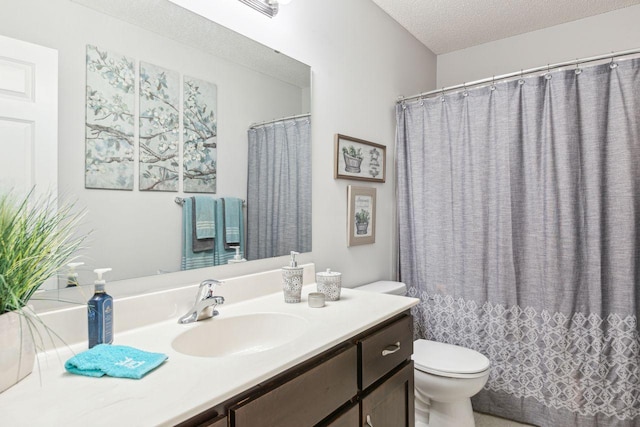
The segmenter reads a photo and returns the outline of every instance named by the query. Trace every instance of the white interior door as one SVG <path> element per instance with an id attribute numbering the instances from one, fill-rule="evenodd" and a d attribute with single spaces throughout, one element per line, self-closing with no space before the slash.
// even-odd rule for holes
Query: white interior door
<path id="1" fill-rule="evenodd" d="M 51 194 L 57 197 L 57 150 L 58 70 L 58 54 L 56 50 L 9 38 L 0 36 L 0 192 L 13 191 L 19 196 L 25 194 L 32 189 L 36 196 Z M 43 284 L 42 289 L 55 288 L 57 281 L 53 278 Z"/>
<path id="2" fill-rule="evenodd" d="M 56 50 L 9 38 L 0 36 L 0 191 L 13 190 L 21 194 L 32 189 L 38 194 L 45 194 L 50 191 L 55 195 L 57 188 L 57 158 L 58 54 Z"/>

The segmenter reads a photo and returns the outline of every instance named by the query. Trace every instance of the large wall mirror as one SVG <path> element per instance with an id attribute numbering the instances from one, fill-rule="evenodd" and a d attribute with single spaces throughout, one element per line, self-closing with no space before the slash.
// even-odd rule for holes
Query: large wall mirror
<path id="1" fill-rule="evenodd" d="M 134 162 L 136 168 L 133 190 L 85 189 L 85 121 L 87 44 L 134 59 L 137 66 L 145 63 L 215 84 L 217 91 L 217 188 L 214 198 L 235 197 L 251 203 L 253 183 L 266 181 L 262 178 L 251 177 L 248 171 L 260 169 L 263 177 L 277 172 L 270 172 L 266 162 L 258 164 L 248 158 L 251 125 L 276 120 L 275 126 L 285 117 L 310 115 L 311 79 L 310 67 L 164 0 L 13 0 L 6 0 L 4 10 L 13 12 L 0 15 L 0 34 L 55 49 L 59 52 L 58 171 L 58 189 L 62 198 L 75 200 L 88 211 L 84 231 L 92 230 L 82 261 L 86 263 L 79 271 L 81 284 L 92 284 L 94 268 L 111 267 L 110 281 L 181 271 L 182 206 L 175 202 L 176 197 L 187 198 L 195 195 L 182 191 L 144 191 L 140 189 L 138 153 Z M 277 224 L 259 232 L 274 240 L 260 245 L 274 250 L 260 250 L 248 255 L 249 261 L 266 257 L 285 255 L 290 250 L 311 252 L 310 219 L 311 189 L 309 185 L 296 195 L 289 196 L 288 205 L 294 211 L 308 203 L 309 218 L 299 226 L 305 229 L 305 239 L 295 247 L 290 244 L 281 245 L 277 239 L 288 230 Z M 289 157 L 285 166 L 310 182 L 311 167 L 310 156 L 299 162 Z M 257 217 L 245 211 L 246 239 L 252 239 L 251 229 L 258 230 Z M 278 215 L 289 226 L 295 221 L 293 213 L 285 210 Z M 136 112 L 139 108 L 139 75 L 136 71 Z M 263 153 L 262 157 L 282 163 L 281 159 Z"/>

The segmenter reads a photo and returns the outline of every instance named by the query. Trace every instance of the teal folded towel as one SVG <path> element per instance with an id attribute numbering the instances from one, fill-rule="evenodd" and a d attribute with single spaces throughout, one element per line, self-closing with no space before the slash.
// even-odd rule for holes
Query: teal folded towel
<path id="1" fill-rule="evenodd" d="M 196 239 L 210 239 L 215 238 L 215 199 L 208 196 L 196 196 L 193 197 L 195 209 L 194 208 Z"/>
<path id="2" fill-rule="evenodd" d="M 94 377 L 101 377 L 105 375 L 115 377 L 139 379 L 163 363 L 167 358 L 165 354 L 148 352 L 125 346 L 99 344 L 90 349 L 79 354 L 69 359 L 65 364 L 65 368 L 69 373 Z"/>

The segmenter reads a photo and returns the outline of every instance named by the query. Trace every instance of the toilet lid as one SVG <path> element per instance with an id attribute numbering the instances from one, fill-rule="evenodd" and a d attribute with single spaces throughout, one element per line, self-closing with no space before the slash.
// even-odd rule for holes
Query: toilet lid
<path id="1" fill-rule="evenodd" d="M 395 281 L 379 281 L 360 286 L 354 289 L 365 291 L 388 294 L 401 295 L 403 296 L 406 295 L 407 291 L 406 285 L 404 283 Z"/>
<path id="2" fill-rule="evenodd" d="M 477 351 L 454 345 L 421 339 L 414 342 L 414 351 L 413 358 L 415 367 L 420 370 L 428 373 L 439 374 L 443 376 L 461 374 L 475 374 L 485 371 L 490 367 L 490 363 L 489 359 Z"/>

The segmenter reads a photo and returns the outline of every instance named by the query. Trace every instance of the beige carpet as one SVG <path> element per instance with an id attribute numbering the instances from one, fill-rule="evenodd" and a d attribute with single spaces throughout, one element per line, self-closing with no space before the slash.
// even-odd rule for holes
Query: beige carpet
<path id="1" fill-rule="evenodd" d="M 524 426 L 529 427 L 531 426 L 528 424 L 524 424 L 509 420 L 489 415 L 482 414 L 474 412 L 476 427 L 520 427 Z"/>

